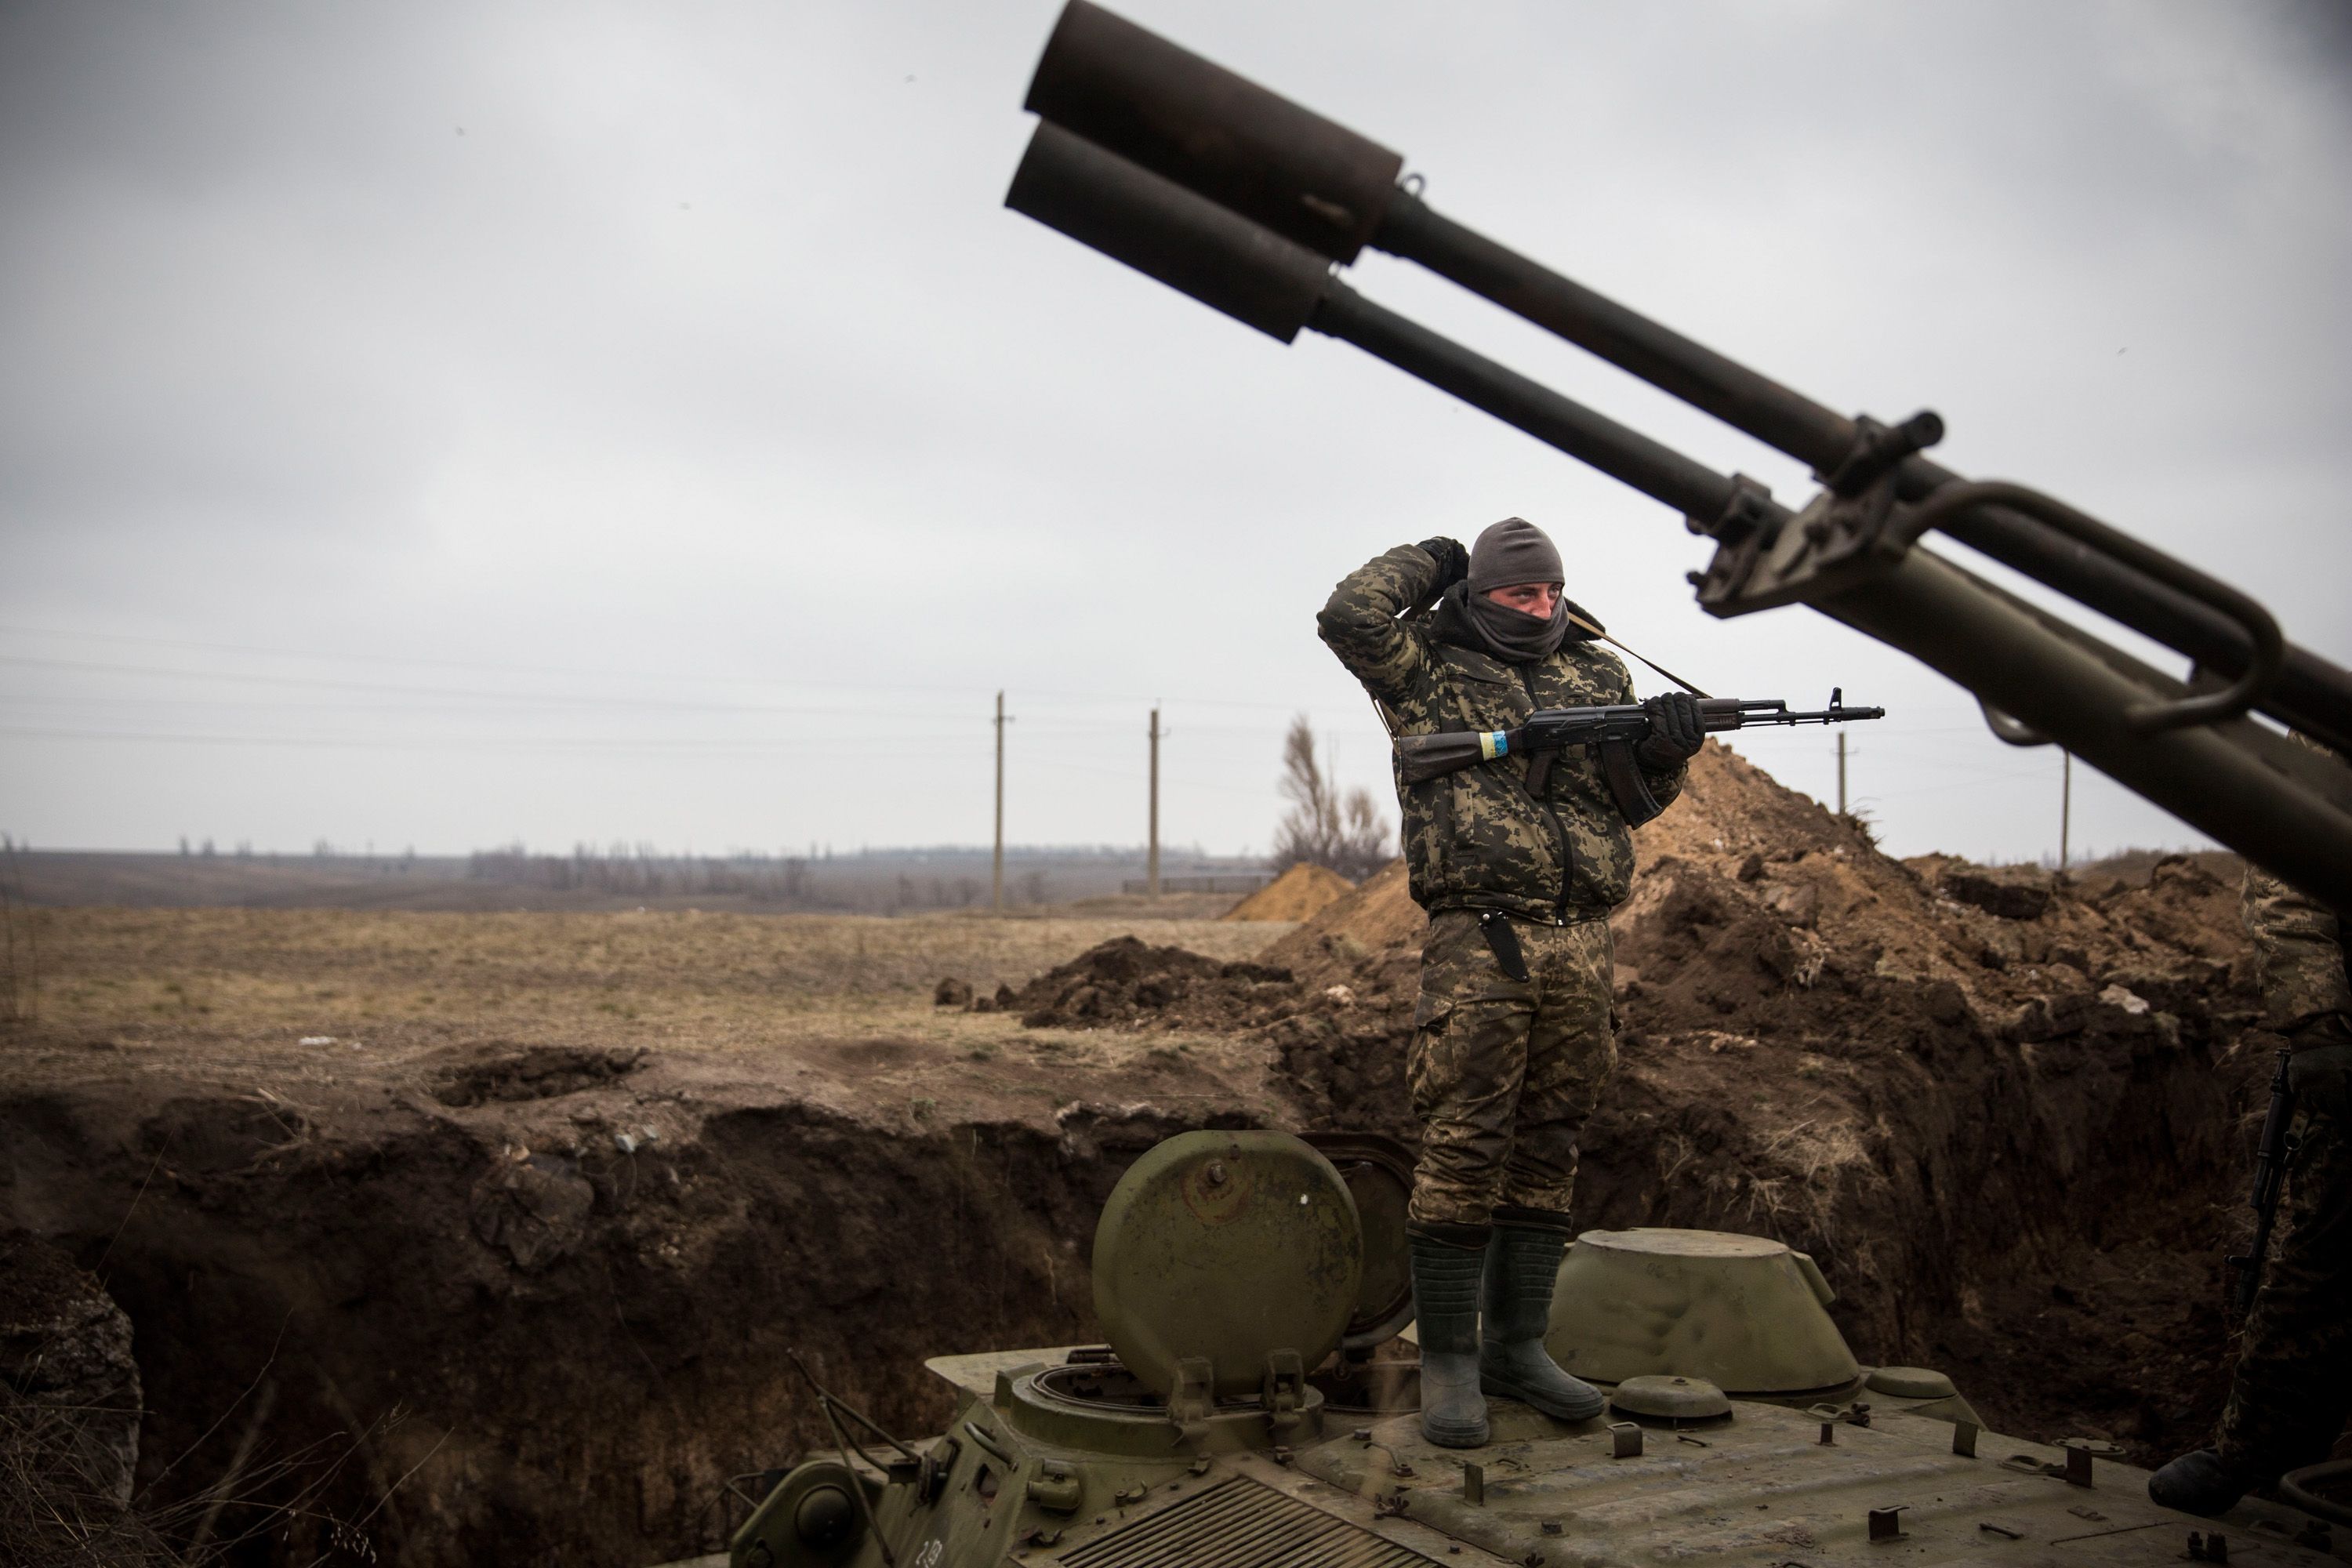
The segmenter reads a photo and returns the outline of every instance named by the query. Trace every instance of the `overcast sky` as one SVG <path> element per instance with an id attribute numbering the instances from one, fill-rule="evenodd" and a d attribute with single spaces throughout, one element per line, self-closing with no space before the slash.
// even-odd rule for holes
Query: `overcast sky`
<path id="1" fill-rule="evenodd" d="M 1270 841 L 1281 727 L 1302 710 L 1327 733 L 1341 776 L 1388 795 L 1380 730 L 1313 633 L 1313 613 L 1339 574 L 1389 545 L 1522 514 L 1554 531 L 1577 597 L 1628 641 L 1719 693 L 1884 702 L 1893 716 L 1854 733 L 1851 790 L 1895 848 L 2023 858 L 2056 849 L 2058 757 L 2001 747 L 1941 678 L 1801 608 L 1714 623 L 1682 580 L 1707 553 L 1665 510 L 1330 339 L 1281 348 L 1000 206 L 1031 124 L 1018 106 L 1057 4 L 90 4 L 8 0 L 0 18 L 0 828 L 41 846 L 474 847 L 625 839 L 699 850 L 986 841 L 992 692 L 1010 694 L 1009 837 L 1030 844 L 1140 840 L 1147 709 L 1165 707 L 1165 837 L 1231 852 Z M 1840 408 L 1943 413 L 1952 466 L 2046 488 L 2256 592 L 2306 647 L 2352 663 L 2352 47 L 2338 4 L 1408 4 L 1128 1 L 1127 15 L 1406 153 L 1439 208 Z M 1375 257 L 1354 269 L 1364 291 L 1793 500 L 1809 489 L 1798 467 L 1404 264 Z M 2188 827 L 2077 769 L 2074 847 L 2196 842 Z M 1791 785 L 1827 796 L 1832 742 L 1818 730 L 1740 742 Z"/>

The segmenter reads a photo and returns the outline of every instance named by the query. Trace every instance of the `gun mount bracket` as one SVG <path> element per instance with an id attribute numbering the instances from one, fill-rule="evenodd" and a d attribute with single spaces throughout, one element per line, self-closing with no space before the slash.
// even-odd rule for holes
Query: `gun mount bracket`
<path id="1" fill-rule="evenodd" d="M 1891 475 L 1859 497 L 1849 499 L 1825 489 L 1794 517 L 1782 515 L 1736 538 L 1728 532 L 1718 534 L 1718 549 L 1706 572 L 1690 575 L 1701 607 L 1720 618 L 1813 599 L 1855 586 L 1902 556 L 1909 541 L 1886 548 L 1895 505 Z"/>
<path id="2" fill-rule="evenodd" d="M 1762 533 L 1764 546 L 1769 548 L 1786 517 L 1773 505 L 1769 487 L 1742 472 L 1730 475 L 1731 493 L 1720 512 L 1711 521 L 1692 513 L 1685 516 L 1685 527 L 1692 534 L 1713 538 L 1725 545 L 1738 544 Z"/>
<path id="3" fill-rule="evenodd" d="M 1828 472 L 1816 470 L 1814 477 L 1834 494 L 1848 500 L 1858 498 L 1894 471 L 1906 458 L 1941 441 L 1946 430 L 1941 417 L 1931 410 L 1922 410 L 1892 427 L 1864 414 L 1853 420 L 1854 438 L 1845 453 Z"/>
<path id="4" fill-rule="evenodd" d="M 1720 548 L 1706 571 L 1693 579 L 1702 608 L 1722 617 L 1812 599 L 1853 586 L 1904 555 L 1916 536 L 1896 528 L 1896 473 L 1904 460 L 1943 437 L 1941 417 L 1924 410 L 1893 427 L 1864 415 L 1854 419 L 1855 437 L 1844 457 L 1828 471 L 1816 473 L 1825 488 L 1795 517 L 1777 516 L 1763 488 L 1736 477 L 1734 495 L 1713 528 L 1691 527 L 1717 537 Z"/>

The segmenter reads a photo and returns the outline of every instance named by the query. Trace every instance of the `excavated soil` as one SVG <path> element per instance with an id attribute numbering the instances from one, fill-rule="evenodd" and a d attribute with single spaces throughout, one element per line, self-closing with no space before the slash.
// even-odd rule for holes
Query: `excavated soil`
<path id="1" fill-rule="evenodd" d="M 2106 1436 L 2149 1463 L 2201 1440 L 2220 1405 L 2229 1349 L 2221 1258 L 2242 1240 L 2250 1115 L 2275 1042 L 2258 1033 L 2234 870 L 2204 857 L 2159 859 L 2144 880 L 1980 868 L 1937 856 L 1903 863 L 1878 853 L 1866 834 L 1711 743 L 1681 801 L 1641 835 L 1634 895 L 1614 918 L 1620 1070 L 1584 1140 L 1578 1219 L 1581 1226 L 1682 1226 L 1768 1233 L 1814 1254 L 1842 1297 L 1834 1314 L 1865 1361 L 1932 1363 L 1951 1372 L 1995 1426 L 2019 1435 Z M 1238 1031 L 1267 1043 L 1279 1079 L 1312 1121 L 1414 1134 L 1402 1074 L 1424 921 L 1396 864 L 1241 968 L 1139 945 L 1098 949 L 1031 984 L 1018 1000 L 1027 1022 Z"/>
<path id="2" fill-rule="evenodd" d="M 448 1564 L 528 1559 L 640 1565 L 724 1544 L 727 1479 L 779 1467 L 827 1439 L 785 1353 L 796 1348 L 831 1388 L 898 1432 L 932 1432 L 951 1412 L 945 1388 L 919 1370 L 929 1355 L 1092 1337 L 1087 1249 L 1097 1213 L 1127 1163 L 1164 1136 L 1196 1126 L 1260 1125 L 1276 1102 L 1253 1051 L 1202 1042 L 1099 1047 L 1047 1038 L 1003 1047 L 880 1036 L 759 1052 L 670 1047 L 631 1058 L 540 1043 L 478 1047 L 386 1028 L 329 1074 L 251 1045 L 205 1051 L 118 1036 L 11 1040 L 10 1090 L 0 1103 L 0 1212 L 97 1271 L 132 1324 L 147 1415 L 138 1435 L 142 1501 L 184 1524 L 226 1479 L 235 1498 L 215 1538 L 245 1538 L 232 1563 Z"/>
<path id="3" fill-rule="evenodd" d="M 0 1562 L 144 1563 L 152 1546 L 234 1564 L 456 1564 L 546 1560 L 633 1568 L 719 1547 L 740 1510 L 727 1487 L 830 1442 L 786 1350 L 874 1417 L 909 1436 L 938 1430 L 951 1406 L 924 1357 L 1091 1336 L 1087 1246 L 1099 1205 L 1133 1155 L 1178 1130 L 1265 1123 L 1282 1103 L 1252 1042 L 1042 1030 L 930 1005 L 943 966 L 991 986 L 1020 982 L 1123 922 L 653 914 L 457 916 L 328 911 L 44 910 L 41 1023 L 0 1026 L 0 1239 L 29 1232 L 54 1288 L 30 1294 L 14 1252 L 0 1256 L 0 1521 L 25 1498 L 71 1497 L 79 1556 L 25 1554 L 0 1531 Z M 56 1373 L 89 1359 L 77 1268 L 100 1280 L 137 1372 L 127 1400 Z M 133 1516 L 90 1479 L 83 1436 L 136 1434 Z M 1285 928 L 1154 920 L 1134 926 L 1238 957 Z"/>
<path id="4" fill-rule="evenodd" d="M 1221 918 L 1229 921 L 1307 921 L 1353 890 L 1354 885 L 1349 879 L 1328 868 L 1302 861 L 1290 866 L 1266 886 L 1247 896 Z"/>
<path id="5" fill-rule="evenodd" d="M 131 1323 L 142 1401 L 138 1506 L 168 1521 L 204 1516 L 232 1563 L 464 1564 L 514 1557 L 633 1566 L 717 1547 L 731 1523 L 727 1491 L 829 1439 L 785 1352 L 893 1430 L 935 1431 L 950 1411 L 925 1356 L 1093 1338 L 1087 1250 L 1098 1207 L 1129 1161 L 1164 1135 L 1200 1125 L 1413 1129 L 1401 1084 L 1421 920 L 1393 868 L 1260 951 L 1250 925 L 1147 926 L 1213 954 L 1124 937 L 1044 973 L 1030 924 L 775 926 L 740 918 L 532 916 L 238 927 L 166 963 L 176 926 L 98 920 L 55 941 L 72 1011 L 0 1037 L 0 1215 L 97 1277 Z M 2238 1240 L 2251 1085 L 2263 1070 L 2231 878 L 2195 860 L 2161 861 L 2143 886 L 1886 858 L 1858 830 L 1710 747 L 1685 798 L 1643 834 L 1635 896 L 1617 919 L 1622 1069 L 1586 1140 L 1580 1220 L 1760 1230 L 1811 1250 L 1842 1294 L 1836 1315 L 1864 1359 L 1941 1365 L 2004 1431 L 2113 1436 L 2143 1461 L 2199 1439 L 2218 1405 L 2226 1351 L 2218 1258 Z"/>

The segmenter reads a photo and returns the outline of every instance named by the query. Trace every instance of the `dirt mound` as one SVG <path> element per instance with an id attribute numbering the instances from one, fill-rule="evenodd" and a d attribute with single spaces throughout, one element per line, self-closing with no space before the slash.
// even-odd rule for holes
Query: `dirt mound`
<path id="1" fill-rule="evenodd" d="M 1879 853 L 1864 831 L 1710 742 L 1678 804 L 1638 836 L 1634 893 L 1615 915 L 1620 1074 L 1585 1137 L 1579 1223 L 1595 1226 L 1660 1224 L 1770 1233 L 1816 1254 L 1843 1296 L 1837 1315 L 1864 1358 L 1944 1364 L 2005 1431 L 2119 1437 L 2146 1460 L 2194 1443 L 2218 1405 L 2224 1344 L 2218 1259 L 2235 1237 L 2248 1085 L 2263 1052 L 2243 1042 L 2254 1005 L 2234 879 L 2185 856 L 2158 861 L 2144 887 L 2108 876 L 2093 884 L 1932 857 L 1906 865 Z M 1194 994 L 1095 1021 L 1144 1027 L 1248 1026 L 1274 1053 L 1278 1075 L 1317 1120 L 1413 1135 L 1402 1079 L 1424 921 L 1394 864 L 1267 950 L 1297 981 L 1253 989 L 1247 1012 Z"/>
<path id="2" fill-rule="evenodd" d="M 1017 1011 L 1027 1026 L 1139 1025 L 1180 1008 L 1192 1028 L 1221 1028 L 1272 1017 L 1292 997 L 1295 978 L 1288 970 L 1245 961 L 1221 963 L 1174 946 L 1151 946 L 1131 936 L 1106 942 L 1037 978 L 999 1005 L 1006 1011 Z"/>
<path id="3" fill-rule="evenodd" d="M 1304 984 L 1317 987 L 1356 978 L 1366 961 L 1402 947 L 1418 948 L 1426 919 L 1411 899 L 1404 863 L 1395 860 L 1268 949 L 1264 960 L 1295 969 Z"/>
<path id="4" fill-rule="evenodd" d="M 1229 921 L 1301 921 L 1308 920 L 1354 889 L 1355 884 L 1330 868 L 1302 861 L 1290 866 L 1269 884 L 1248 896 L 1220 918 Z"/>

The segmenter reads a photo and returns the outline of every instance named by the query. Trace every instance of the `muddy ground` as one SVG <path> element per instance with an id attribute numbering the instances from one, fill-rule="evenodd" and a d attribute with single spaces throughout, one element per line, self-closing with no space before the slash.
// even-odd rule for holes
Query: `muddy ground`
<path id="1" fill-rule="evenodd" d="M 318 911 L 45 910 L 43 1017 L 0 1042 L 0 1220 L 47 1238 L 99 1279 L 129 1316 L 144 1402 L 137 1489 L 159 1512 L 221 1495 L 216 1532 L 236 1562 L 466 1563 L 511 1555 L 634 1565 L 717 1545 L 727 1523 L 724 1486 L 824 1440 L 785 1351 L 892 1428 L 933 1430 L 949 1411 L 925 1355 L 1092 1337 L 1086 1257 L 1097 1210 L 1129 1160 L 1163 1135 L 1195 1125 L 1410 1126 L 1400 1087 L 1418 915 L 1391 877 L 1295 930 L 1243 922 L 824 920 L 705 915 L 363 915 Z M 1813 1252 L 1843 1294 L 1837 1314 L 1864 1359 L 1940 1364 L 2008 1431 L 2111 1436 L 2146 1459 L 2196 1437 L 2218 1402 L 2224 1339 L 2217 1258 L 2237 1234 L 2244 1119 L 2261 1057 L 2227 870 L 2168 861 L 2138 889 L 1884 858 L 1860 831 L 1710 750 L 1687 800 L 1645 834 L 1637 895 L 1618 921 L 1622 1074 L 1587 1142 L 1581 1221 L 1717 1226 L 1779 1235 Z M 932 1006 L 944 975 L 1012 1011 Z"/>

